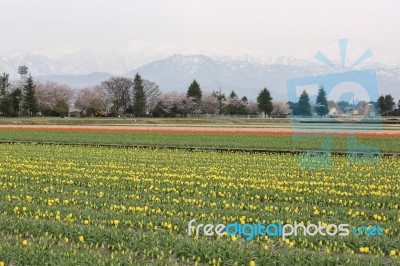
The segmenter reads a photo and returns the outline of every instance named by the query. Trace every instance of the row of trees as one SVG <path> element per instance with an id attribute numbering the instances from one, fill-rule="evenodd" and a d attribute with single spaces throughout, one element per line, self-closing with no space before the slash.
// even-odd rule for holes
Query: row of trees
<path id="1" fill-rule="evenodd" d="M 310 102 L 310 99 L 307 92 L 306 93 L 305 89 L 301 95 L 300 94 L 299 101 L 296 103 L 290 101 L 288 102 L 289 108 L 291 111 L 293 115 L 306 116 L 311 116 L 312 114 L 312 110 Z M 326 98 L 326 93 L 323 87 L 321 86 L 322 87 L 318 90 L 318 94 L 315 105 L 315 113 L 321 116 L 327 115 L 329 112 L 328 106 L 328 102 Z"/>
<path id="2" fill-rule="evenodd" d="M 103 82 L 99 85 L 92 88 L 86 88 L 79 91 L 74 104 L 82 114 L 90 116 L 97 116 L 102 115 L 117 116 L 121 114 L 126 115 L 133 115 L 139 117 L 146 116 L 154 106 L 154 100 L 161 94 L 158 87 L 155 83 L 142 79 L 140 75 L 136 74 L 133 80 L 123 77 L 113 77 L 108 80 Z"/>
<path id="3" fill-rule="evenodd" d="M 92 88 L 87 88 L 79 91 L 75 91 L 68 86 L 49 81 L 44 83 L 40 82 L 35 82 L 30 75 L 25 81 L 10 82 L 8 74 L 4 73 L 0 77 L 0 113 L 4 116 L 9 116 L 28 115 L 33 116 L 39 113 L 44 116 L 62 116 L 67 115 L 73 105 L 82 115 L 109 115 L 130 114 L 137 116 L 146 116 L 146 108 L 153 108 L 156 104 L 155 100 L 161 93 L 158 87 L 154 82 L 143 80 L 138 73 L 133 80 L 125 78 L 114 77 Z M 150 101 L 146 101 L 147 97 Z"/>
<path id="4" fill-rule="evenodd" d="M 74 106 L 79 110 L 81 114 L 88 116 L 109 116 L 130 115 L 139 117 L 149 115 L 154 109 L 161 96 L 161 92 L 158 85 L 155 83 L 144 79 L 138 74 L 136 74 L 133 80 L 123 77 L 113 77 L 94 87 L 84 88 L 78 92 L 75 101 Z"/>
<path id="5" fill-rule="evenodd" d="M 228 97 L 220 91 L 214 91 L 211 93 L 203 93 L 198 82 L 195 79 L 189 86 L 186 94 L 174 92 L 164 94 L 162 98 L 159 100 L 153 113 L 156 116 L 174 116 L 178 114 L 185 117 L 189 114 L 209 114 L 232 115 L 258 115 L 260 111 L 267 115 L 282 115 L 282 114 L 286 115 L 288 112 L 287 104 L 282 101 L 278 101 L 272 102 L 272 98 L 269 91 L 265 88 L 259 93 L 256 101 L 250 100 L 245 96 L 240 98 L 236 92 L 232 90 Z"/>
<path id="6" fill-rule="evenodd" d="M 301 94 L 298 102 L 292 102 L 274 101 L 268 89 L 261 90 L 256 100 L 248 100 L 246 96 L 240 97 L 234 90 L 227 96 L 222 91 L 203 92 L 199 84 L 195 79 L 189 86 L 186 93 L 180 92 L 170 92 L 162 93 L 156 83 L 144 79 L 137 73 L 133 79 L 122 77 L 113 77 L 93 87 L 86 88 L 76 91 L 67 86 L 52 82 L 34 82 L 30 75 L 25 82 L 10 82 L 8 74 L 4 73 L 0 77 L 0 114 L 7 116 L 27 115 L 62 116 L 67 115 L 73 107 L 80 115 L 89 116 L 130 116 L 141 117 L 145 116 L 168 117 L 183 116 L 200 114 L 239 115 L 258 115 L 261 111 L 265 116 L 276 115 L 287 115 L 290 111 L 293 115 L 310 116 L 314 113 L 323 116 L 329 113 L 329 108 L 336 106 L 343 110 L 349 107 L 349 103 L 345 101 L 336 102 L 326 100 L 326 93 L 323 87 L 319 89 L 317 98 L 313 109 L 310 103 L 310 99 L 306 91 Z M 382 114 L 389 114 L 394 108 L 394 98 L 390 95 L 382 95 L 375 104 Z"/>
<path id="7" fill-rule="evenodd" d="M 0 77 L 0 111 L 3 115 L 8 116 L 15 116 L 20 114 L 31 115 L 38 113 L 38 102 L 36 96 L 35 86 L 33 80 L 30 75 L 25 83 L 16 83 L 12 84 L 9 79 L 9 74 L 3 73 Z"/>
<path id="8" fill-rule="evenodd" d="M 153 114 L 155 116 L 174 116 L 178 115 L 186 117 L 189 114 L 203 114 L 236 115 L 258 115 L 261 110 L 266 114 L 287 114 L 288 110 L 285 103 L 281 101 L 272 102 L 272 98 L 269 92 L 266 88 L 261 91 L 257 101 L 249 100 L 246 96 L 240 97 L 233 89 L 228 96 L 220 91 L 214 91 L 210 93 L 203 93 L 198 82 L 195 79 L 190 85 L 186 93 L 171 92 L 163 94 L 157 104 Z"/>
<path id="9" fill-rule="evenodd" d="M 260 93 L 256 101 L 248 100 L 246 96 L 240 98 L 234 90 L 227 96 L 220 91 L 207 92 L 203 93 L 198 82 L 194 80 L 188 88 L 186 93 L 174 92 L 162 93 L 156 83 L 142 79 L 140 75 L 136 74 L 133 80 L 125 77 L 113 77 L 95 86 L 82 89 L 76 91 L 65 85 L 50 81 L 46 82 L 35 82 L 30 75 L 25 81 L 10 82 L 8 74 L 4 73 L 0 77 L 0 113 L 5 116 L 31 115 L 56 116 L 66 116 L 73 108 L 83 116 L 134 116 L 138 117 L 147 116 L 156 116 L 173 117 L 178 115 L 185 117 L 189 114 L 197 114 L 250 115 L 257 115 L 260 111 L 268 115 L 288 114 L 287 104 L 282 101 L 273 102 L 269 91 L 265 87 Z"/>
<path id="10" fill-rule="evenodd" d="M 340 109 L 342 112 L 346 112 L 348 110 L 363 109 L 367 102 L 363 101 L 358 102 L 356 106 L 352 105 L 348 101 L 342 100 L 337 103 L 333 101 L 327 101 L 326 97 L 326 93 L 322 85 L 318 91 L 318 95 L 314 107 L 314 113 L 320 116 L 328 115 L 329 109 L 334 107 Z M 293 115 L 304 116 L 309 116 L 313 115 L 313 111 L 310 103 L 310 99 L 305 89 L 300 96 L 299 101 L 296 103 L 289 101 L 288 104 L 290 110 Z M 395 108 L 395 103 L 394 98 L 390 95 L 383 95 L 379 97 L 377 102 L 369 102 L 379 111 L 381 115 L 389 115 Z M 399 109 L 400 107 L 400 100 L 399 102 Z"/>

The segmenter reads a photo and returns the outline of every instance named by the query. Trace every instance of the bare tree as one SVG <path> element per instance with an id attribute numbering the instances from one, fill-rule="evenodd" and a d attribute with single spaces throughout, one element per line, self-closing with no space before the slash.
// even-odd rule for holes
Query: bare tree
<path id="1" fill-rule="evenodd" d="M 273 108 L 272 114 L 275 115 L 285 115 L 289 113 L 289 108 L 288 104 L 284 101 L 277 100 L 272 102 Z"/>
<path id="2" fill-rule="evenodd" d="M 161 104 L 162 102 L 161 106 L 162 110 L 166 113 L 173 113 L 171 112 L 177 113 L 180 102 L 183 94 L 182 93 L 174 92 L 167 92 L 162 95 Z"/>
<path id="3" fill-rule="evenodd" d="M 191 96 L 183 95 L 185 96 L 181 98 L 179 109 L 179 113 L 183 116 L 185 117 L 190 113 L 200 113 L 201 111 L 199 107 L 199 103 L 196 102 L 194 97 L 189 97 Z"/>
<path id="4" fill-rule="evenodd" d="M 36 83 L 36 93 L 40 110 L 44 116 L 45 115 L 53 112 L 63 115 L 68 113 L 70 104 L 74 96 L 74 92 L 69 86 L 65 85 L 52 81 L 48 81 L 44 83 L 40 82 Z"/>
<path id="5" fill-rule="evenodd" d="M 185 93 L 173 92 L 169 92 L 162 95 L 161 106 L 164 112 L 172 114 L 182 114 L 180 115 L 185 116 L 189 113 L 194 109 L 195 105 L 194 101 L 187 97 Z"/>
<path id="6" fill-rule="evenodd" d="M 214 94 L 207 93 L 203 93 L 202 102 L 201 100 L 202 106 L 202 108 L 201 109 L 203 113 L 210 114 L 214 114 L 218 113 L 219 109 L 219 103 L 218 99 L 214 96 Z"/>
<path id="7" fill-rule="evenodd" d="M 99 113 L 103 115 L 108 115 L 112 104 L 112 97 L 102 86 L 98 85 L 99 86 L 84 88 L 78 92 L 75 101 L 75 107 L 80 110 L 81 114 L 90 115 L 95 115 Z"/>
<path id="8" fill-rule="evenodd" d="M 257 115 L 259 112 L 258 104 L 257 102 L 253 100 L 249 100 L 246 105 L 247 110 L 250 115 Z"/>
<path id="9" fill-rule="evenodd" d="M 78 92 L 75 101 L 75 107 L 80 110 L 81 114 L 89 115 L 94 114 L 102 109 L 101 106 L 102 106 L 100 94 L 98 89 L 94 88 L 84 88 Z"/>
<path id="10" fill-rule="evenodd" d="M 158 85 L 154 82 L 146 80 L 143 80 L 143 86 L 146 99 L 146 110 L 149 114 L 150 113 L 154 110 L 157 105 L 157 104 L 161 99 L 161 92 Z"/>
<path id="11" fill-rule="evenodd" d="M 109 114 L 113 104 L 113 97 L 103 86 L 99 85 L 97 86 L 96 85 L 94 89 L 95 89 L 99 95 L 99 97 L 101 105 L 101 110 L 105 116 Z"/>
<path id="12" fill-rule="evenodd" d="M 133 83 L 130 79 L 122 77 L 111 77 L 109 80 L 102 82 L 102 86 L 111 97 L 113 105 L 114 110 L 117 115 L 121 110 L 125 114 L 131 102 L 131 91 Z"/>

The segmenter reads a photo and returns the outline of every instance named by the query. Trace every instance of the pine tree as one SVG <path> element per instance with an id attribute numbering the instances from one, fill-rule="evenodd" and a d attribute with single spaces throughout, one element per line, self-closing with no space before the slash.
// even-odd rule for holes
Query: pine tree
<path id="1" fill-rule="evenodd" d="M 143 81 L 140 75 L 138 73 L 135 75 L 133 88 L 134 92 L 134 98 L 133 105 L 134 115 L 137 117 L 144 117 L 146 114 L 146 98 L 143 85 Z"/>
<path id="2" fill-rule="evenodd" d="M 390 112 L 393 111 L 395 105 L 394 98 L 389 94 L 390 95 L 385 95 L 384 101 L 385 101 L 386 113 L 388 116 Z"/>
<path id="3" fill-rule="evenodd" d="M 0 77 L 0 96 L 2 96 L 2 97 L 6 95 L 7 89 L 8 89 L 10 85 L 9 78 L 9 74 L 3 73 Z"/>
<path id="4" fill-rule="evenodd" d="M 9 115 L 11 111 L 11 107 L 12 107 L 9 95 L 9 90 L 10 84 L 9 79 L 9 75 L 5 73 L 3 73 L 0 77 L 0 112 L 2 112 L 4 116 L 5 115 Z"/>
<path id="5" fill-rule="evenodd" d="M 237 99 L 238 97 L 239 96 L 235 93 L 236 92 L 232 90 L 229 96 L 230 99 Z"/>
<path id="6" fill-rule="evenodd" d="M 297 107 L 298 103 L 295 103 L 291 101 L 288 101 L 287 104 L 289 108 L 289 111 L 290 109 L 292 115 L 297 115 Z"/>
<path id="7" fill-rule="evenodd" d="M 316 113 L 321 116 L 323 116 L 329 113 L 328 107 L 328 103 L 326 97 L 326 93 L 323 87 L 322 85 L 318 92 L 318 95 L 316 101 Z"/>
<path id="8" fill-rule="evenodd" d="M 230 94 L 228 99 L 228 103 L 226 107 L 226 110 L 228 114 L 233 115 L 241 114 L 245 114 L 246 112 L 245 108 L 244 103 L 239 97 L 236 93 L 236 92 L 232 90 Z"/>
<path id="9" fill-rule="evenodd" d="M 198 103 L 198 105 L 201 101 L 202 97 L 202 92 L 199 83 L 195 80 L 194 80 L 189 87 L 187 92 L 187 96 L 188 98 L 192 98 L 194 102 Z"/>
<path id="10" fill-rule="evenodd" d="M 38 105 L 36 94 L 35 85 L 32 76 L 30 75 L 27 80 L 26 85 L 25 83 L 24 87 L 23 106 L 24 112 L 32 116 L 36 114 L 39 110 Z"/>
<path id="11" fill-rule="evenodd" d="M 273 99 L 270 94 L 270 93 L 267 88 L 264 88 L 259 94 L 257 98 L 258 108 L 267 115 L 269 115 L 271 114 L 273 110 L 272 99 Z"/>
<path id="12" fill-rule="evenodd" d="M 380 109 L 381 115 L 387 114 L 385 115 L 387 115 L 393 110 L 395 103 L 393 98 L 390 94 L 383 96 L 383 95 L 379 97 L 378 101 L 379 107 L 379 111 Z"/>
<path id="13" fill-rule="evenodd" d="M 299 101 L 296 106 L 296 110 L 295 114 L 298 115 L 306 116 L 310 116 L 312 115 L 311 110 L 310 100 L 308 95 L 306 91 L 304 90 L 300 97 Z"/>

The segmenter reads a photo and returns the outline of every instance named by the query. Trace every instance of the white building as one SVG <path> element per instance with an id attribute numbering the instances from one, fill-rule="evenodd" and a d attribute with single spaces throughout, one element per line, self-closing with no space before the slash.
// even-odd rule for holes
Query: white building
<path id="1" fill-rule="evenodd" d="M 337 109 L 335 107 L 331 107 L 333 108 L 330 108 L 329 113 L 331 115 L 336 115 L 337 113 Z"/>

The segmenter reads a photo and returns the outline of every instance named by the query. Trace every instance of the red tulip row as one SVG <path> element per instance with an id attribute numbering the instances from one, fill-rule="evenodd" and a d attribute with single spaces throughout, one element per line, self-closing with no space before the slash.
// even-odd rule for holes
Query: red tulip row
<path id="1" fill-rule="evenodd" d="M 182 133 L 205 134 L 235 134 L 258 135 L 320 135 L 343 136 L 352 136 L 375 137 L 400 137 L 400 132 L 384 132 L 380 131 L 374 132 L 327 132 L 297 131 L 288 129 L 284 130 L 256 129 L 252 129 L 244 128 L 240 129 L 220 128 L 179 128 L 175 127 L 167 128 L 163 127 L 163 128 L 134 127 L 130 128 L 124 127 L 102 127 L 78 126 L 80 127 L 66 126 L 57 127 L 51 126 L 1 126 L 0 130 L 21 130 L 52 131 L 64 131 L 87 132 L 113 132 L 136 133 Z"/>

